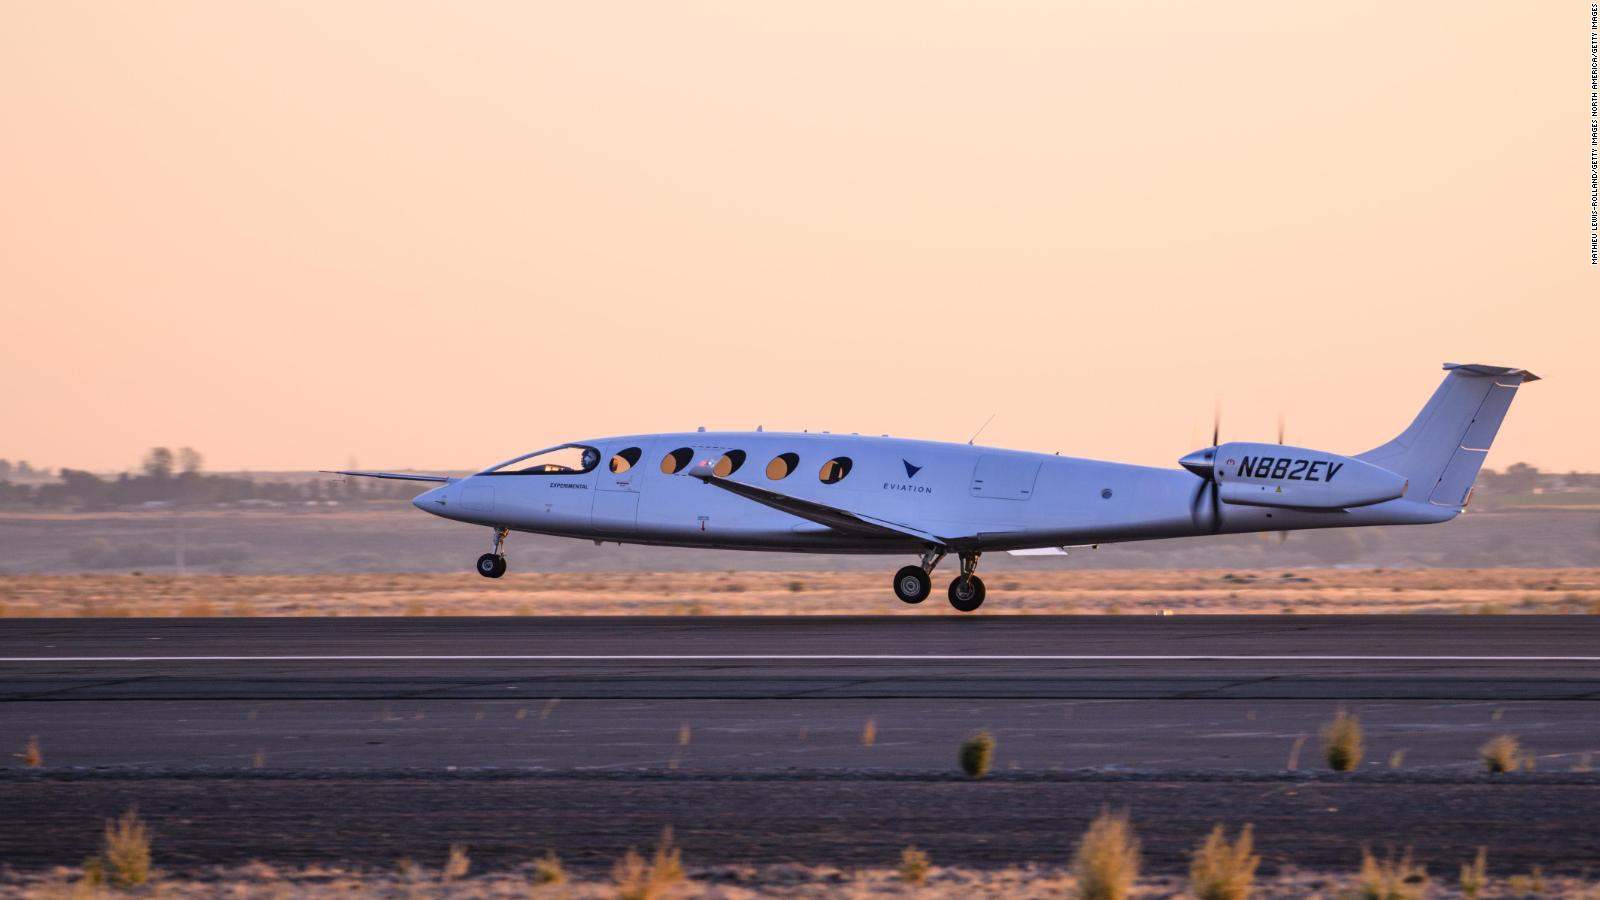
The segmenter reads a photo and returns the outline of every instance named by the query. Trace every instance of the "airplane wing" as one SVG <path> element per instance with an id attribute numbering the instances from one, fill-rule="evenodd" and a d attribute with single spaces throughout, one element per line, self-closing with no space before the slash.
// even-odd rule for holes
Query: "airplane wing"
<path id="1" fill-rule="evenodd" d="M 718 477 L 712 472 L 712 464 L 708 461 L 697 465 L 686 474 L 699 479 L 708 484 L 767 506 L 844 532 L 877 538 L 894 537 L 908 537 L 943 548 L 949 543 L 946 539 L 916 528 L 839 508 Z"/>
<path id="2" fill-rule="evenodd" d="M 437 475 L 364 471 L 335 470 L 319 470 L 325 474 L 334 474 L 385 479 L 441 483 L 448 483 L 457 480 L 447 476 Z"/>

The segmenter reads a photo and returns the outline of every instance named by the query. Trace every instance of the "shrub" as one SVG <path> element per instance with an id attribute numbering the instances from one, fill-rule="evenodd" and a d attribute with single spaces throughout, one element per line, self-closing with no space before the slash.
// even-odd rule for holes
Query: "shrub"
<path id="1" fill-rule="evenodd" d="M 42 766 L 43 760 L 42 752 L 38 736 L 30 736 L 19 756 L 27 768 L 36 768 Z"/>
<path id="2" fill-rule="evenodd" d="M 1190 868 L 1191 887 L 1198 900 L 1244 900 L 1250 895 L 1255 872 L 1260 862 L 1260 857 L 1252 854 L 1253 828 L 1249 823 L 1242 827 L 1236 840 L 1231 844 L 1227 841 L 1224 826 L 1218 823 L 1192 856 Z"/>
<path id="3" fill-rule="evenodd" d="M 124 815 L 116 820 L 106 820 L 102 857 L 109 882 L 119 888 L 133 887 L 144 884 L 149 879 L 150 853 L 150 839 L 147 826 L 138 816 L 136 807 L 130 807 Z"/>
<path id="4" fill-rule="evenodd" d="M 531 879 L 535 885 L 557 885 L 566 884 L 567 876 L 559 858 L 553 851 L 549 851 L 546 855 L 535 861 Z"/>
<path id="5" fill-rule="evenodd" d="M 1350 772 L 1358 766 L 1363 754 L 1363 733 L 1358 716 L 1349 713 L 1341 705 L 1331 721 L 1325 724 L 1321 730 L 1326 761 L 1330 769 L 1337 772 Z"/>
<path id="6" fill-rule="evenodd" d="M 925 883 L 931 867 L 928 855 L 914 846 L 908 846 L 902 850 L 900 864 L 897 871 L 900 879 L 908 884 L 920 886 Z"/>
<path id="7" fill-rule="evenodd" d="M 1419 900 L 1425 895 L 1428 879 L 1425 869 L 1415 865 L 1409 847 L 1398 860 L 1391 853 L 1382 861 L 1378 860 L 1364 847 L 1361 867 L 1355 896 L 1361 900 Z"/>
<path id="8" fill-rule="evenodd" d="M 1114 813 L 1108 810 L 1103 810 L 1092 822 L 1081 839 L 1072 859 L 1071 869 L 1077 883 L 1077 895 L 1084 900 L 1125 900 L 1137 876 L 1140 864 L 1140 844 L 1132 829 L 1127 812 Z"/>
<path id="9" fill-rule="evenodd" d="M 1513 875 L 1508 880 L 1508 886 L 1513 894 L 1519 895 L 1536 894 L 1544 894 L 1546 886 L 1541 866 L 1535 865 L 1529 875 Z"/>
<path id="10" fill-rule="evenodd" d="M 447 859 L 442 871 L 442 877 L 447 881 L 454 881 L 465 877 L 470 869 L 471 862 L 464 845 L 460 844 L 450 844 Z"/>
<path id="11" fill-rule="evenodd" d="M 1520 745 L 1513 735 L 1499 735 L 1484 743 L 1479 749 L 1479 755 L 1489 773 L 1498 774 L 1515 771 L 1518 766 L 1520 755 Z"/>
<path id="12" fill-rule="evenodd" d="M 1460 886 L 1462 894 L 1469 900 L 1473 900 L 1478 897 L 1486 882 L 1486 848 L 1480 847 L 1473 862 L 1469 864 L 1462 864 L 1460 872 Z"/>
<path id="13" fill-rule="evenodd" d="M 613 866 L 613 875 L 620 900 L 651 900 L 659 895 L 668 887 L 683 880 L 684 874 L 681 863 L 681 851 L 673 845 L 673 834 L 670 826 L 663 830 L 663 835 L 651 862 L 647 864 L 636 850 L 631 849 Z"/>
<path id="14" fill-rule="evenodd" d="M 991 765 L 995 743 L 994 737 L 986 730 L 982 730 L 968 737 L 961 744 L 958 757 L 961 770 L 971 778 L 980 779 L 987 773 Z"/>

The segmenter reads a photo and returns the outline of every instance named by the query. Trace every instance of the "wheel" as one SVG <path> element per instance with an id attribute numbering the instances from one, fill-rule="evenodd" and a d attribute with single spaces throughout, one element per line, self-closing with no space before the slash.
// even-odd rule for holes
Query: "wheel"
<path id="1" fill-rule="evenodd" d="M 931 578 L 920 566 L 908 565 L 899 570 L 894 577 L 894 592 L 901 601 L 910 604 L 920 603 L 928 597 L 931 591 Z"/>
<path id="2" fill-rule="evenodd" d="M 952 580 L 948 594 L 950 604 L 957 610 L 963 612 L 972 612 L 978 609 L 984 601 L 986 594 L 984 583 L 978 576 L 973 575 L 965 579 L 959 576 Z"/>
<path id="3" fill-rule="evenodd" d="M 507 565 L 504 557 L 491 553 L 486 553 L 479 557 L 476 567 L 479 574 L 489 578 L 499 578 L 507 571 Z"/>

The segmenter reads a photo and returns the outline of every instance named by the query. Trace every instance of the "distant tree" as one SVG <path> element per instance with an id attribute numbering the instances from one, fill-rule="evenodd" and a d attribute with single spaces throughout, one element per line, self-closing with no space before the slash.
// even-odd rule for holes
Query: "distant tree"
<path id="1" fill-rule="evenodd" d="M 25 459 L 16 463 L 15 472 L 18 477 L 25 478 L 31 477 L 35 474 L 35 470 Z"/>
<path id="2" fill-rule="evenodd" d="M 194 448 L 185 446 L 177 452 L 178 466 L 183 473 L 190 474 L 198 473 L 202 470 L 203 460 L 202 455 Z"/>
<path id="3" fill-rule="evenodd" d="M 12 473 L 12 465 L 9 460 L 4 459 L 0 459 L 0 480 L 8 479 Z"/>
<path id="4" fill-rule="evenodd" d="M 143 470 L 146 476 L 157 479 L 165 479 L 172 476 L 174 468 L 174 455 L 170 449 L 165 447 L 155 447 L 150 450 L 143 461 Z"/>
<path id="5" fill-rule="evenodd" d="M 1496 486 L 1501 490 L 1508 493 L 1524 493 L 1532 491 L 1539 483 L 1541 473 L 1537 468 L 1528 464 L 1519 462 L 1511 465 L 1496 479 Z"/>

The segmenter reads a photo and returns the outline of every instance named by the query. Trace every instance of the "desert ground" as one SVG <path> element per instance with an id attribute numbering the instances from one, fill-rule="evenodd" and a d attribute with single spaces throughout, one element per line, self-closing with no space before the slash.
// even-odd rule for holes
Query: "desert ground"
<path id="1" fill-rule="evenodd" d="M 933 615 L 950 613 L 939 577 L 933 596 L 916 607 L 895 601 L 886 572 L 620 572 L 603 572 L 512 573 L 496 581 L 465 573 L 250 575 L 96 574 L 0 576 L 0 615 L 14 617 L 519 615 Z M 1325 567 L 1281 570 L 1009 570 L 988 575 L 989 598 L 981 614 L 1080 614 L 1391 613 L 1488 614 L 1509 613 L 1600 614 L 1600 568 L 1350 569 Z"/>

